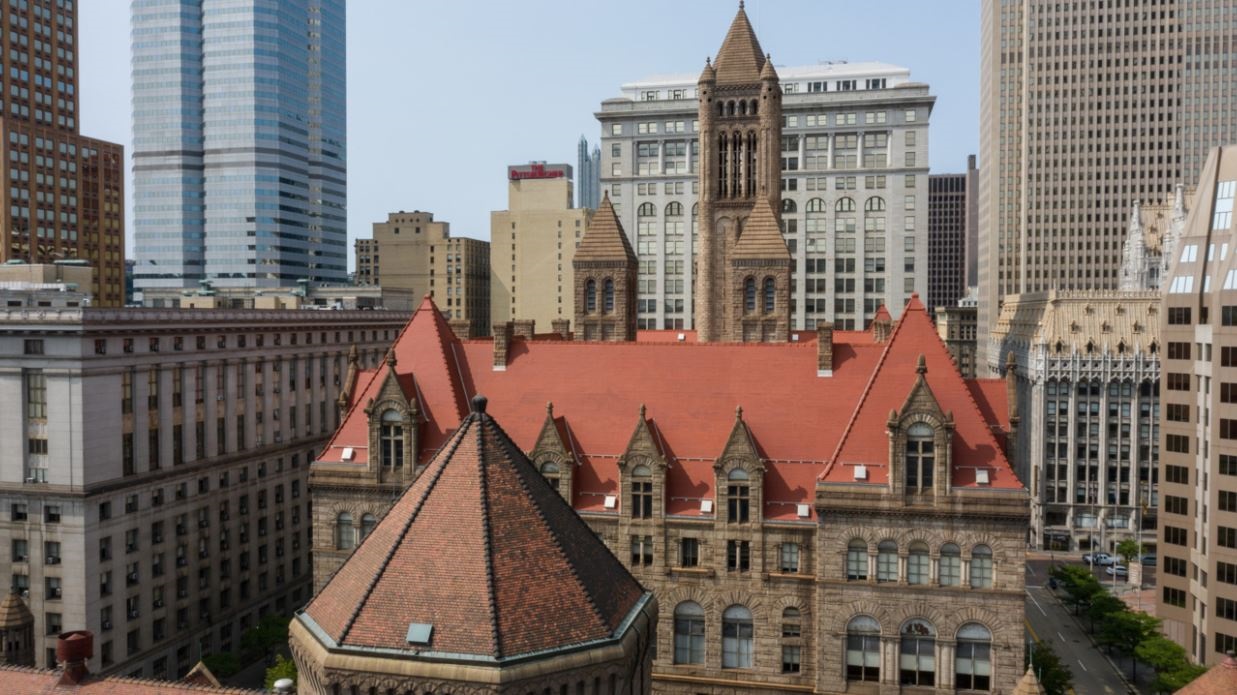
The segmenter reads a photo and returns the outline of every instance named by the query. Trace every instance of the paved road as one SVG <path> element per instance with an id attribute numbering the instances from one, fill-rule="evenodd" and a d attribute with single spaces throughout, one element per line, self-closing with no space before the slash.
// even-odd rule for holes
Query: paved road
<path id="1" fill-rule="evenodd" d="M 1043 584 L 1047 582 L 1047 563 L 1028 563 L 1026 616 L 1029 631 L 1034 638 L 1048 643 L 1073 674 L 1074 689 L 1078 695 L 1123 695 L 1130 692 L 1104 655 L 1095 648 L 1064 606 L 1057 601 Z"/>

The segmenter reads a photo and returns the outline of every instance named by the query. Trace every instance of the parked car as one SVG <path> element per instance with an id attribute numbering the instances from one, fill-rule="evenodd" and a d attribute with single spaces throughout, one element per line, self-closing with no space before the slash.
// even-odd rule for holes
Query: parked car
<path id="1" fill-rule="evenodd" d="M 1082 561 L 1089 565 L 1093 565 L 1106 566 L 1114 564 L 1114 558 L 1110 555 L 1106 553 L 1089 553 L 1082 556 Z"/>
<path id="2" fill-rule="evenodd" d="M 1153 554 L 1144 555 L 1141 559 L 1141 564 L 1145 566 L 1155 566 L 1158 560 L 1157 555 Z"/>
<path id="3" fill-rule="evenodd" d="M 1121 565 L 1109 565 L 1105 571 L 1109 576 L 1126 577 L 1128 576 L 1128 571 L 1126 567 Z"/>

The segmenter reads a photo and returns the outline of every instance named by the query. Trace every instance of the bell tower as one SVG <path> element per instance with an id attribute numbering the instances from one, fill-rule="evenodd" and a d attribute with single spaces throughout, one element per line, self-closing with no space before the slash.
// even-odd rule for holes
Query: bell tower
<path id="1" fill-rule="evenodd" d="M 747 340 L 731 309 L 733 252 L 758 201 L 771 208 L 775 226 L 780 220 L 780 194 L 781 88 L 770 58 L 763 52 L 740 1 L 740 7 L 714 62 L 707 61 L 698 83 L 700 136 L 699 236 L 695 296 L 695 324 L 700 342 Z M 771 260 L 783 261 L 790 256 L 779 236 Z M 789 324 L 789 301 L 776 302 Z"/>

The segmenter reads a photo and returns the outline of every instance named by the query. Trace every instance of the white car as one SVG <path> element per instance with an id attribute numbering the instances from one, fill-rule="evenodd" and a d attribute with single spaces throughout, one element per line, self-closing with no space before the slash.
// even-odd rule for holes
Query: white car
<path id="1" fill-rule="evenodd" d="M 1082 557 L 1083 562 L 1090 565 L 1108 566 L 1114 564 L 1115 560 L 1112 556 L 1106 553 L 1096 553 L 1092 554 L 1088 553 Z"/>
<path id="2" fill-rule="evenodd" d="M 1119 577 L 1128 577 L 1128 571 L 1126 567 L 1121 565 L 1111 565 L 1105 570 L 1107 575 Z"/>

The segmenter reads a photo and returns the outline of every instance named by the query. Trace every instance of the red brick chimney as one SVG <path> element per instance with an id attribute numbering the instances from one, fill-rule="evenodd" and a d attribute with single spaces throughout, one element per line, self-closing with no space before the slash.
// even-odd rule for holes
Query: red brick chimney
<path id="1" fill-rule="evenodd" d="M 93 655 L 93 633 L 83 630 L 59 633 L 56 649 L 57 660 L 62 664 L 63 672 L 59 681 L 59 685 L 79 685 L 89 676 L 87 662 Z"/>

